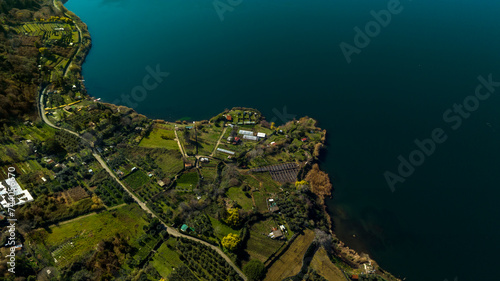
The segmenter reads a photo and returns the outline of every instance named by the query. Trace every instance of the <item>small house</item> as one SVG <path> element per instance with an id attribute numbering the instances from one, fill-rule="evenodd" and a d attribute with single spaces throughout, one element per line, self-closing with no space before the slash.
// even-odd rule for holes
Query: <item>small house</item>
<path id="1" fill-rule="evenodd" d="M 266 138 L 266 134 L 261 132 L 258 132 L 257 135 L 257 137 L 262 138 Z"/>
<path id="2" fill-rule="evenodd" d="M 275 228 L 274 228 L 270 234 L 269 232 L 269 237 L 273 238 L 274 239 L 278 239 L 282 238 L 283 234 L 281 231 Z"/>
<path id="3" fill-rule="evenodd" d="M 185 231 L 189 228 L 188 225 L 184 224 L 181 226 L 181 231 L 185 232 Z"/>

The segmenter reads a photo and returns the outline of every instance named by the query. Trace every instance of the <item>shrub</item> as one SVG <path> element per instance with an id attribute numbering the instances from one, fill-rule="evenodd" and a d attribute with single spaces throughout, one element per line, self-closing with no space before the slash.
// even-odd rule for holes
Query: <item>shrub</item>
<path id="1" fill-rule="evenodd" d="M 262 279 L 265 275 L 265 267 L 264 265 L 261 261 L 253 259 L 255 260 L 252 260 L 243 267 L 243 271 L 250 281 L 257 281 Z"/>

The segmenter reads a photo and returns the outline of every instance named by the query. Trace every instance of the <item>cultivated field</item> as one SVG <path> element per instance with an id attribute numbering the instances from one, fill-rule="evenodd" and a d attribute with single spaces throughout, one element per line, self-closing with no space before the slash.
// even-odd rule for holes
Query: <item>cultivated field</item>
<path id="1" fill-rule="evenodd" d="M 155 127 L 150 134 L 142 139 L 139 146 L 151 148 L 165 148 L 171 150 L 179 150 L 178 144 L 175 140 L 175 135 L 173 130 L 168 130 L 156 127 Z"/>
<path id="2" fill-rule="evenodd" d="M 253 204 L 251 197 L 250 198 L 246 196 L 240 187 L 230 187 L 226 193 L 226 194 L 230 199 L 235 201 L 245 210 L 252 210 Z"/>
<path id="3" fill-rule="evenodd" d="M 284 242 L 280 240 L 276 240 L 267 236 L 271 231 L 273 227 L 280 227 L 271 219 L 267 219 L 267 220 L 256 223 L 251 227 L 250 232 L 250 236 L 246 246 L 246 250 L 250 257 L 250 259 L 257 259 L 264 262 L 284 244 Z"/>
<path id="4" fill-rule="evenodd" d="M 170 273 L 172 272 L 173 268 L 177 267 L 182 264 L 182 262 L 179 257 L 179 254 L 175 250 L 175 238 L 169 238 L 167 242 L 166 240 L 158 249 L 152 259 L 151 263 L 158 272 L 163 278 L 167 278 Z M 172 249 L 167 246 L 167 245 L 171 245 Z"/>
<path id="5" fill-rule="evenodd" d="M 325 249 L 321 247 L 316 253 L 310 265 L 310 267 L 314 269 L 320 275 L 324 277 L 329 281 L 346 281 L 345 277 L 341 270 L 334 265 L 329 258 L 327 254 Z"/>
<path id="6" fill-rule="evenodd" d="M 142 227 L 148 223 L 143 218 L 144 212 L 136 205 L 128 205 L 123 207 L 91 216 L 69 223 L 51 227 L 45 242 L 58 266 L 63 267 L 73 262 L 89 251 L 95 248 L 100 241 L 111 238 L 117 233 L 126 237 L 129 237 L 128 241 L 134 242 L 136 237 L 142 234 Z"/>
<path id="7" fill-rule="evenodd" d="M 275 261 L 273 265 L 269 268 L 268 272 L 264 281 L 269 281 L 282 280 L 285 278 L 298 274 L 301 268 L 302 264 L 302 259 L 307 249 L 313 240 L 315 236 L 313 230 L 305 230 L 305 234 L 300 236 L 295 239 L 289 249 L 281 256 L 279 260 Z"/>

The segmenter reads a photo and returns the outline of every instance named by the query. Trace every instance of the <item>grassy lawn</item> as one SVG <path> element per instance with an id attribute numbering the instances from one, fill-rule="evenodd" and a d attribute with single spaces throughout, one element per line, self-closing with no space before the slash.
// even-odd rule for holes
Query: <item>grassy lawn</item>
<path id="1" fill-rule="evenodd" d="M 241 189 L 242 188 L 236 187 L 230 187 L 226 193 L 226 194 L 229 198 L 235 201 L 245 210 L 252 210 L 253 204 L 252 199 L 247 197 Z"/>
<path id="2" fill-rule="evenodd" d="M 169 238 L 168 241 L 163 243 L 157 251 L 157 252 L 153 257 L 151 263 L 153 266 L 160 274 L 163 278 L 167 278 L 172 271 L 172 269 L 182 264 L 182 262 L 179 258 L 179 254 L 173 249 L 170 249 L 166 244 L 175 245 L 175 238 Z"/>
<path id="3" fill-rule="evenodd" d="M 150 179 L 144 172 L 140 170 L 136 170 L 136 171 L 128 175 L 124 180 L 125 183 L 133 190 L 135 190 L 143 187 L 143 186 L 147 184 Z"/>
<path id="4" fill-rule="evenodd" d="M 160 154 L 162 155 L 157 156 L 156 161 L 156 162 L 161 169 L 169 176 L 171 176 L 176 174 L 180 172 L 184 167 L 184 163 L 182 159 L 182 156 L 177 145 L 177 149 L 176 151 L 170 150 L 166 153 Z"/>
<path id="5" fill-rule="evenodd" d="M 285 253 L 281 256 L 279 260 L 275 261 L 268 271 L 264 280 L 265 281 L 283 280 L 287 277 L 293 276 L 299 273 L 300 269 L 302 265 L 302 259 L 307 249 L 313 240 L 315 236 L 313 230 L 305 230 L 305 234 L 298 237 L 292 242 L 292 244 Z"/>
<path id="6" fill-rule="evenodd" d="M 345 277 L 341 270 L 332 263 L 327 254 L 324 248 L 321 247 L 314 256 L 312 261 L 310 265 L 317 273 L 325 278 L 329 281 L 345 281 Z"/>
<path id="7" fill-rule="evenodd" d="M 257 259 L 264 262 L 285 242 L 273 239 L 267 236 L 272 231 L 272 227 L 278 227 L 271 218 L 267 220 L 256 223 L 251 227 L 249 240 L 247 241 L 246 250 L 250 257 L 250 259 Z"/>
<path id="8" fill-rule="evenodd" d="M 175 134 L 173 130 L 168 130 L 155 127 L 152 131 L 148 136 L 143 138 L 140 143 L 139 146 L 151 148 L 165 148 L 173 150 L 179 150 L 178 144 L 175 140 Z"/>
<path id="9" fill-rule="evenodd" d="M 269 172 L 265 172 L 263 173 L 255 173 L 254 175 L 258 180 L 262 182 L 263 187 L 264 191 L 269 192 L 279 192 L 280 190 L 279 191 L 280 184 L 279 184 L 273 180 Z"/>
<path id="10" fill-rule="evenodd" d="M 268 208 L 267 210 L 266 194 L 265 194 L 261 192 L 253 192 L 253 196 L 255 201 L 256 206 L 259 212 L 267 212 Z"/>
<path id="11" fill-rule="evenodd" d="M 221 239 L 225 236 L 226 236 L 230 233 L 239 234 L 239 231 L 233 229 L 227 225 L 211 217 L 209 217 L 210 220 L 212 224 L 214 230 L 214 234 L 220 239 Z"/>
<path id="12" fill-rule="evenodd" d="M 110 211 L 104 212 L 78 220 L 58 226 L 51 227 L 46 239 L 46 244 L 53 256 L 57 261 L 58 267 L 63 267 L 75 261 L 86 253 L 94 249 L 100 241 L 111 238 L 117 233 L 129 238 L 130 243 L 134 246 L 135 237 L 139 236 L 143 233 L 142 227 L 148 223 L 143 219 L 144 213 L 136 204 L 126 206 Z"/>
<path id="13" fill-rule="evenodd" d="M 223 129 L 222 127 L 217 127 L 213 126 L 209 128 L 205 128 L 201 130 L 198 130 L 198 154 L 203 155 L 208 155 L 212 153 Z"/>
<path id="14" fill-rule="evenodd" d="M 204 178 L 204 180 L 209 181 L 214 181 L 217 176 L 217 168 L 215 167 L 204 167 L 200 170 L 201 172 L 201 173 Z"/>
<path id="15" fill-rule="evenodd" d="M 242 177 L 244 178 L 243 180 L 245 183 L 252 187 L 260 189 L 260 182 L 255 178 L 249 175 L 246 175 Z"/>
<path id="16" fill-rule="evenodd" d="M 190 191 L 194 188 L 195 188 L 198 182 L 198 174 L 195 172 L 188 172 L 190 173 L 185 173 L 180 176 L 176 182 L 176 189 L 182 190 L 186 191 L 186 190 Z"/>

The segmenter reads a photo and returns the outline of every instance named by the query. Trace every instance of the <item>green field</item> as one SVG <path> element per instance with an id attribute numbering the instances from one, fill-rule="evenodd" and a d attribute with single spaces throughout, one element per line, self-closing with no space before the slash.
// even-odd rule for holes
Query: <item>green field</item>
<path id="1" fill-rule="evenodd" d="M 176 189 L 181 190 L 187 191 L 191 191 L 194 187 L 195 188 L 198 183 L 199 177 L 198 179 L 198 174 L 195 172 L 188 172 L 190 173 L 185 173 L 183 174 L 177 179 L 176 184 Z"/>
<path id="2" fill-rule="evenodd" d="M 215 179 L 217 176 L 217 168 L 215 167 L 203 167 L 200 171 L 202 175 L 204 178 L 204 180 L 209 182 L 215 180 Z"/>
<path id="3" fill-rule="evenodd" d="M 254 198 L 256 206 L 259 212 L 267 212 L 268 208 L 267 209 L 266 194 L 263 193 L 259 191 L 260 192 L 253 192 L 252 194 Z"/>
<path id="4" fill-rule="evenodd" d="M 173 268 L 177 267 L 182 264 L 182 262 L 179 257 L 179 254 L 175 250 L 175 238 L 169 238 L 168 241 L 165 241 L 156 252 L 152 259 L 151 263 L 153 266 L 163 278 L 167 278 L 170 273 L 171 273 Z M 173 247 L 171 250 L 167 245 L 167 244 Z"/>
<path id="5" fill-rule="evenodd" d="M 205 128 L 201 130 L 198 130 L 198 154 L 203 155 L 210 155 L 213 151 L 222 131 L 222 127 L 217 127 L 213 126 L 209 128 Z"/>
<path id="6" fill-rule="evenodd" d="M 155 127 L 149 135 L 143 138 L 140 143 L 139 146 L 151 148 L 165 148 L 171 150 L 179 150 L 178 144 L 175 140 L 175 134 L 173 130 L 167 130 Z"/>
<path id="7" fill-rule="evenodd" d="M 132 190 L 136 190 L 141 188 L 148 183 L 150 179 L 144 172 L 140 170 L 135 170 L 137 171 L 133 172 L 127 176 L 124 180 L 124 181 Z"/>
<path id="8" fill-rule="evenodd" d="M 168 175 L 166 176 L 171 176 L 176 174 L 180 172 L 184 167 L 184 163 L 182 159 L 182 156 L 177 146 L 177 150 L 170 150 L 157 156 L 156 158 L 156 162 L 161 169 Z"/>
<path id="9" fill-rule="evenodd" d="M 248 241 L 247 240 L 246 251 L 250 255 L 250 259 L 257 259 L 265 262 L 275 251 L 279 249 L 284 242 L 282 241 L 273 239 L 267 236 L 272 231 L 272 227 L 280 227 L 271 219 L 267 219 L 267 220 L 256 223 L 251 227 L 250 232 L 250 237 Z"/>
<path id="10" fill-rule="evenodd" d="M 142 227 L 148 223 L 144 220 L 145 213 L 135 204 L 125 206 L 114 210 L 105 212 L 75 220 L 71 222 L 57 226 L 50 227 L 45 243 L 48 248 L 57 262 L 56 263 L 59 267 L 63 267 L 75 261 L 83 255 L 95 248 L 100 241 L 111 238 L 117 233 L 129 238 L 133 246 L 136 237 L 143 233 Z"/>
<path id="11" fill-rule="evenodd" d="M 293 276 L 299 273 L 302 263 L 302 259 L 307 249 L 313 240 L 315 236 L 313 230 L 305 230 L 304 235 L 300 235 L 298 238 L 293 241 L 291 245 L 283 255 L 269 268 L 264 281 L 269 281 L 282 280 L 287 277 Z"/>
<path id="12" fill-rule="evenodd" d="M 230 233 L 239 234 L 239 231 L 233 229 L 227 225 L 211 217 L 209 217 L 213 227 L 215 236 L 221 239 L 225 236 L 226 236 Z"/>
<path id="13" fill-rule="evenodd" d="M 232 187 L 227 190 L 226 194 L 230 199 L 235 201 L 245 210 L 252 210 L 253 206 L 253 204 L 252 199 L 247 197 L 241 189 L 240 187 Z"/>

